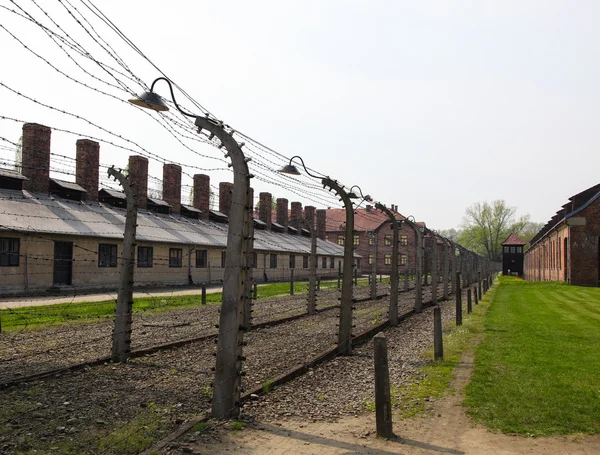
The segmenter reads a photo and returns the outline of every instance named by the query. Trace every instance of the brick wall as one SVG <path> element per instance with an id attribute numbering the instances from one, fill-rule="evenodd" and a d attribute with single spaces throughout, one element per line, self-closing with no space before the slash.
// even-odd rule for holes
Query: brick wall
<path id="1" fill-rule="evenodd" d="M 175 164 L 164 164 L 163 169 L 163 200 L 172 206 L 172 212 L 178 214 L 181 210 L 181 186 L 182 170 L 180 166 Z"/>
<path id="2" fill-rule="evenodd" d="M 231 205 L 232 199 L 232 193 L 234 185 L 228 182 L 221 182 L 219 185 L 219 212 L 229 216 L 230 212 Z"/>
<path id="3" fill-rule="evenodd" d="M 129 180 L 135 196 L 138 208 L 147 209 L 148 176 L 148 159 L 141 156 L 129 156 Z"/>

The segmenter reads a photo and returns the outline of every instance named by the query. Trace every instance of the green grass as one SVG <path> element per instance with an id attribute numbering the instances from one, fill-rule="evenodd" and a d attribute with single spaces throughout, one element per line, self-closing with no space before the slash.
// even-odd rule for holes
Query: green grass
<path id="1" fill-rule="evenodd" d="M 502 277 L 494 303 L 490 309 L 485 325 L 486 338 L 476 351 L 477 360 L 472 381 L 467 388 L 464 405 L 469 407 L 468 413 L 477 421 L 495 430 L 532 436 L 556 434 L 587 433 L 600 433 L 600 289 L 571 286 L 563 283 L 527 282 L 511 277 Z"/>
<path id="2" fill-rule="evenodd" d="M 97 302 L 74 302 L 41 306 L 33 306 L 0 310 L 0 318 L 2 331 L 29 329 L 42 329 L 48 326 L 69 323 L 85 323 L 96 322 L 100 319 L 107 318 L 111 320 L 114 316 L 116 300 L 112 300 Z M 133 313 L 155 313 L 180 308 L 196 307 L 200 305 L 201 294 L 195 295 L 134 298 Z M 264 284 L 258 287 L 258 299 L 265 299 L 277 296 L 289 295 L 290 286 L 289 282 Z M 222 293 L 208 293 L 206 297 L 208 305 L 220 305 L 222 298 Z M 295 294 L 304 294 L 308 292 L 308 284 L 304 282 L 294 283 Z M 337 282 L 321 282 L 321 289 L 336 288 Z"/>

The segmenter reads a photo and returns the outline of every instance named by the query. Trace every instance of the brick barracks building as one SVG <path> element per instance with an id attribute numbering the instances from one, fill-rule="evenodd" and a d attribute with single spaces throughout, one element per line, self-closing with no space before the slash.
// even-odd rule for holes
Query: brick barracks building
<path id="1" fill-rule="evenodd" d="M 591 286 L 600 286 L 600 183 L 570 197 L 568 201 L 535 236 L 532 240 L 530 248 L 525 252 L 525 267 L 524 278 L 531 281 L 565 281 L 574 285 Z"/>

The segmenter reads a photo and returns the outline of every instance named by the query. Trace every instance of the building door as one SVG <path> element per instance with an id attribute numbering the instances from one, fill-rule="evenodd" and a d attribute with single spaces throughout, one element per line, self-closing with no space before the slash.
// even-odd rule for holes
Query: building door
<path id="1" fill-rule="evenodd" d="M 72 262 L 73 246 L 72 242 L 55 242 L 54 247 L 54 266 L 53 281 L 54 285 L 72 285 Z"/>

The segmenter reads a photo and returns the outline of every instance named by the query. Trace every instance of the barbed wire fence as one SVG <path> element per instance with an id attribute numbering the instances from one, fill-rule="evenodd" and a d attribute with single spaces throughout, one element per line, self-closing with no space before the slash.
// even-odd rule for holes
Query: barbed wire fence
<path id="1" fill-rule="evenodd" d="M 242 298 L 252 300 L 250 326 L 239 325 L 244 315 L 238 314 L 229 329 L 222 330 L 222 292 L 204 296 L 198 291 L 204 286 L 219 285 L 230 270 L 238 274 L 252 266 L 247 262 L 208 268 L 208 277 L 183 293 L 180 289 L 183 266 L 171 267 L 173 257 L 165 252 L 153 255 L 153 263 L 161 267 L 160 281 L 165 290 L 143 289 L 134 299 L 127 363 L 111 363 L 113 341 L 120 331 L 115 330 L 115 310 L 119 292 L 123 290 L 116 271 L 133 265 L 117 255 L 114 267 L 98 270 L 98 248 L 86 241 L 86 237 L 123 238 L 125 214 L 117 212 L 109 230 L 103 220 L 87 220 L 71 243 L 77 254 L 70 264 L 84 283 L 102 277 L 106 299 L 88 301 L 78 283 L 61 292 L 61 304 L 48 304 L 31 295 L 14 300 L 12 307 L 0 310 L 0 388 L 4 398 L 0 407 L 0 448 L 8 454 L 57 446 L 65 453 L 128 453 L 140 451 L 185 421 L 206 410 L 227 406 L 220 414 L 237 416 L 249 391 L 266 390 L 288 370 L 307 363 L 327 351 L 337 356 L 340 289 L 330 254 L 321 255 L 327 263 L 318 268 L 318 312 L 308 316 L 305 284 L 294 288 L 294 295 L 282 296 L 285 291 L 259 286 L 251 296 L 249 282 L 242 283 Z M 11 0 L 0 6 L 4 18 L 19 19 L 22 27 L 11 28 L 10 21 L 0 21 L 0 30 L 27 54 L 60 77 L 119 108 L 134 109 L 172 139 L 174 145 L 189 151 L 194 159 L 184 163 L 175 162 L 93 118 L 1 81 L 1 91 L 40 112 L 52 113 L 54 133 L 87 138 L 117 152 L 142 156 L 153 162 L 177 164 L 189 179 L 197 172 L 233 173 L 220 139 L 172 109 L 157 115 L 128 104 L 126 99 L 149 88 L 117 49 L 124 41 L 141 59 L 166 77 L 91 1 L 58 0 L 52 9 L 39 1 L 19 2 Z M 324 207 L 343 209 L 339 199 L 307 175 L 293 177 L 277 172 L 290 158 L 223 123 L 223 130 L 242 148 L 251 174 L 260 184 Z M 57 218 L 47 214 L 15 212 L 8 203 L 1 216 L 22 219 L 27 232 L 27 251 L 18 253 L 19 260 L 27 264 L 31 271 L 9 269 L 4 278 L 15 283 L 48 275 L 55 258 L 49 247 L 57 236 L 40 226 Z M 353 288 L 353 337 L 357 339 L 389 322 L 389 283 L 377 284 L 377 299 L 372 299 L 365 279 Z M 444 276 L 444 287 L 452 280 L 451 266 L 471 285 L 477 272 L 487 279 L 492 269 L 480 259 L 475 267 L 471 252 L 453 250 L 448 261 L 437 262 L 438 242 L 423 245 L 416 243 L 415 252 L 423 248 L 427 265 L 413 275 Z M 399 301 L 399 315 L 404 316 L 439 295 L 436 278 L 433 283 L 410 283 Z M 62 222 L 76 224 L 89 206 L 29 192 L 28 202 L 58 212 L 70 207 Z M 50 175 L 76 177 L 76 160 L 68 155 L 51 152 Z M 23 166 L 13 154 L 18 141 L 0 136 L 0 166 L 7 168 Z M 236 353 L 234 374 L 218 375 L 216 357 L 233 348 Z M 216 120 L 214 115 L 174 83 L 185 99 L 182 107 Z M 160 228 L 173 236 L 191 234 L 202 228 L 166 223 Z M 102 187 L 118 191 L 122 188 L 107 177 L 107 169 L 124 163 L 99 164 Z M 51 59 L 27 32 L 33 30 L 44 35 L 56 53 Z M 133 282 L 151 283 L 155 272 L 136 266 Z M 229 246 L 227 227 L 215 228 L 217 243 Z M 176 265 L 193 262 L 193 249 L 182 249 Z M 23 124 L 27 121 L 4 113 L 0 118 L 2 124 Z M 282 256 L 298 252 L 281 250 L 278 243 L 260 238 Z M 247 237 L 246 255 L 252 253 L 251 233 L 240 231 L 232 234 Z M 380 218 L 359 210 L 355 216 L 376 223 Z M 257 200 L 249 198 L 241 204 L 244 210 L 252 210 Z M 150 175 L 151 186 L 161 188 L 162 178 Z M 145 234 L 146 241 L 161 242 L 162 236 Z M 15 202 L 13 194 L 1 195 L 0 202 Z M 3 232 L 19 233 L 15 226 L 0 226 Z M 309 278 L 298 266 L 294 278 Z M 189 194 L 194 186 L 182 184 L 182 194 Z M 341 231 L 341 227 L 328 223 L 326 231 Z M 232 383 L 228 392 L 223 393 L 223 382 Z M 214 390 L 221 387 L 221 396 L 215 400 Z M 356 276 L 343 276 L 342 280 L 357 280 Z M 352 244 L 354 238 L 344 238 L 345 244 Z M 232 331 L 241 335 L 231 339 Z"/>

